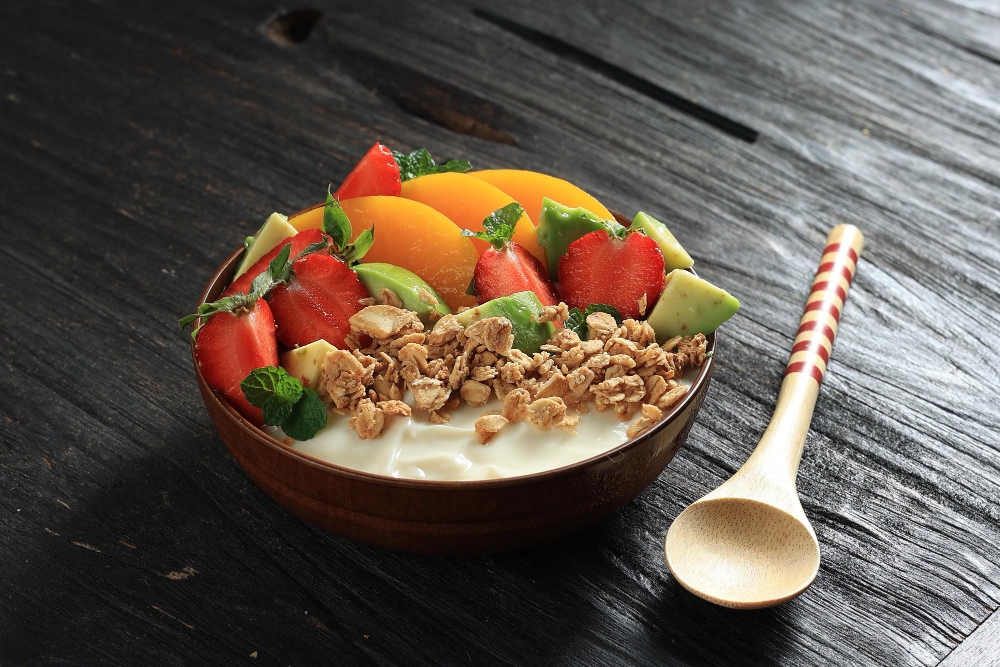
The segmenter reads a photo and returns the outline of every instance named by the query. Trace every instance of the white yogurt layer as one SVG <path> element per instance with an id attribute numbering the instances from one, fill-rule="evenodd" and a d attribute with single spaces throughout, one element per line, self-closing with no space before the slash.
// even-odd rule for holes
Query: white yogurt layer
<path id="1" fill-rule="evenodd" d="M 485 445 L 478 444 L 474 428 L 475 421 L 485 410 L 500 410 L 500 403 L 495 398 L 484 407 L 474 408 L 465 404 L 450 412 L 452 420 L 443 426 L 429 423 L 427 413 L 415 411 L 411 417 L 389 416 L 380 437 L 362 441 L 348 425 L 349 417 L 330 412 L 328 426 L 309 441 L 295 441 L 292 448 L 316 458 L 356 470 L 399 478 L 461 481 L 491 479 L 529 474 L 554 469 L 584 460 L 611 450 L 627 440 L 626 432 L 630 422 L 620 422 L 613 410 L 597 411 L 590 404 L 591 412 L 582 415 L 574 435 L 558 428 L 542 431 L 525 422 L 507 425 Z"/>

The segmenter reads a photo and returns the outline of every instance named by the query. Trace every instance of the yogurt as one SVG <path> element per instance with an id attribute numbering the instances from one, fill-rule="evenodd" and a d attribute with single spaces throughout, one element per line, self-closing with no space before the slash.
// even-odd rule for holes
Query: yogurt
<path id="1" fill-rule="evenodd" d="M 415 411 L 410 417 L 394 416 L 388 418 L 380 437 L 362 441 L 348 425 L 349 417 L 331 411 L 327 427 L 309 441 L 294 441 L 292 448 L 313 457 L 355 470 L 398 478 L 430 480 L 465 481 L 502 478 L 551 470 L 584 460 L 611 450 L 628 440 L 626 432 L 631 421 L 621 422 L 612 409 L 599 412 L 590 404 L 590 412 L 582 415 L 574 435 L 559 428 L 543 431 L 526 422 L 505 425 L 485 446 L 478 442 L 474 427 L 475 421 L 485 410 L 500 410 L 500 402 L 494 398 L 486 406 L 475 408 L 464 404 L 449 413 L 452 418 L 446 425 L 431 424 L 425 412 Z M 284 436 L 279 432 L 275 435 L 279 440 Z"/>

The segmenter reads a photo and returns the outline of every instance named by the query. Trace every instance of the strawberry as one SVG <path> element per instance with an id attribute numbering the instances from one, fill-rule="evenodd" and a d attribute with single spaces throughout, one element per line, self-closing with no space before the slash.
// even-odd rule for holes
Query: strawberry
<path id="1" fill-rule="evenodd" d="M 207 384 L 213 389 L 222 393 L 233 407 L 245 418 L 258 427 L 263 426 L 264 422 L 261 409 L 251 405 L 244 395 L 239 383 L 253 370 L 261 367 L 278 365 L 277 341 L 275 331 L 275 320 L 265 299 L 259 298 L 247 309 L 240 309 L 233 312 L 220 311 L 212 315 L 208 320 L 195 334 L 195 359 Z"/>
<path id="2" fill-rule="evenodd" d="M 492 244 L 480 256 L 474 271 L 474 281 L 478 304 L 482 304 L 493 299 L 525 291 L 535 292 L 542 305 L 555 305 L 559 303 L 559 299 L 544 267 L 526 248 L 510 240 L 517 222 L 525 212 L 518 203 L 512 203 L 491 213 L 483 222 L 484 231 L 476 233 L 469 230 L 463 230 L 463 236 L 480 238 Z"/>
<path id="3" fill-rule="evenodd" d="M 663 288 L 664 276 L 664 261 L 661 250 L 655 241 L 641 232 L 628 233 L 623 227 L 609 221 L 607 231 L 601 230 L 590 232 L 571 243 L 559 262 L 558 273 L 563 299 L 569 306 L 583 309 L 594 303 L 613 305 L 626 318 L 637 318 L 651 311 Z M 645 296 L 645 306 L 640 314 L 640 302 Z"/>
<path id="4" fill-rule="evenodd" d="M 379 143 L 375 143 L 357 164 L 344 180 L 334 194 L 337 199 L 347 199 L 364 196 L 378 195 L 399 196 L 401 187 L 400 168 L 395 159 L 392 152 L 385 146 Z"/>
<path id="5" fill-rule="evenodd" d="M 345 347 L 345 338 L 350 332 L 349 318 L 364 307 L 362 300 L 368 298 L 369 294 L 352 269 L 342 259 L 318 251 L 294 262 L 292 266 L 292 276 L 287 284 L 279 284 L 271 291 L 270 302 L 278 327 L 278 338 L 286 346 L 290 348 L 306 345 L 322 338 L 336 347 Z"/>
<path id="6" fill-rule="evenodd" d="M 323 241 L 323 231 L 318 229 L 313 229 L 300 232 L 294 236 L 282 242 L 271 251 L 262 257 L 249 269 L 227 287 L 221 296 L 228 296 L 239 292 L 247 293 L 255 277 L 264 271 L 272 261 L 286 245 L 290 245 L 290 255 L 293 259 L 301 252 L 311 245 Z"/>

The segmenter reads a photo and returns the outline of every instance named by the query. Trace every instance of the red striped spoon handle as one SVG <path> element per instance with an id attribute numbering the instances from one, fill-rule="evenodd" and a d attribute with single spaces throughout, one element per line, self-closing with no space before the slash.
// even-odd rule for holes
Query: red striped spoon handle
<path id="1" fill-rule="evenodd" d="M 809 294 L 786 368 L 773 417 L 760 442 L 747 463 L 747 469 L 779 471 L 793 486 L 803 447 L 823 377 L 830 359 L 833 341 L 864 242 L 862 232 L 852 225 L 838 225 L 829 234 Z"/>
<path id="2" fill-rule="evenodd" d="M 830 232 L 809 294 L 784 375 L 803 373 L 810 376 L 820 383 L 828 365 L 836 332 L 864 243 L 863 236 L 858 228 L 852 225 L 839 225 Z"/>

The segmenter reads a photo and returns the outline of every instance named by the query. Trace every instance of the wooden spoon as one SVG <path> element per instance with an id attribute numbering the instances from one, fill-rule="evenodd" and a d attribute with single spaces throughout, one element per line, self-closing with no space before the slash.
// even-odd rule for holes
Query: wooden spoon
<path id="1" fill-rule="evenodd" d="M 744 466 L 725 483 L 687 508 L 671 525 L 664 544 L 668 568 L 681 585 L 699 597 L 726 607 L 749 609 L 767 607 L 783 603 L 801 594 L 815 580 L 820 560 L 818 541 L 797 496 L 795 481 L 803 447 L 838 324 L 863 244 L 863 234 L 852 225 L 839 225 L 829 233 L 786 369 L 774 415 L 760 442 Z"/>

